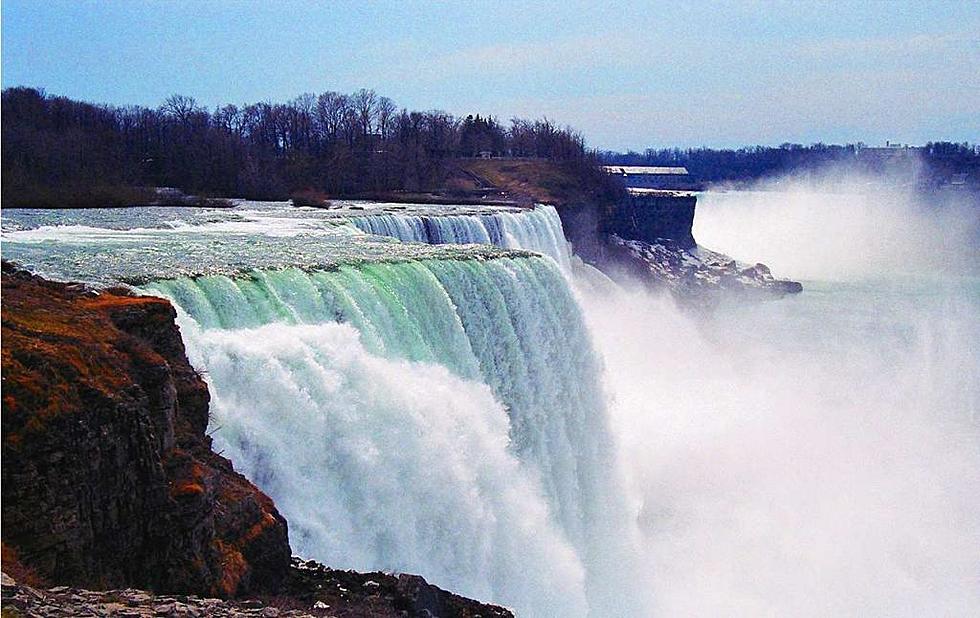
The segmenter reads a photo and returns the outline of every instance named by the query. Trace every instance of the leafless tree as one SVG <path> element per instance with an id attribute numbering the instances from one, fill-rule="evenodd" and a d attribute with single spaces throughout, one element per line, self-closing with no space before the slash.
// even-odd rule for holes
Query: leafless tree
<path id="1" fill-rule="evenodd" d="M 170 114 L 182 123 L 186 123 L 194 112 L 200 111 L 197 105 L 196 100 L 192 97 L 176 94 L 166 98 L 163 108 L 165 112 Z"/>
<path id="2" fill-rule="evenodd" d="M 364 89 L 360 89 L 353 94 L 351 98 L 352 105 L 364 135 L 372 133 L 373 129 L 373 124 L 377 115 L 376 102 L 377 104 L 377 94 L 372 90 Z"/>

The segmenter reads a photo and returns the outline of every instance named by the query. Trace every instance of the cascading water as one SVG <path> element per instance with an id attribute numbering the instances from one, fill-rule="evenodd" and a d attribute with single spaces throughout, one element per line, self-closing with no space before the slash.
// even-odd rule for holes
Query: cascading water
<path id="1" fill-rule="evenodd" d="M 537 205 L 534 209 L 520 211 L 504 210 L 478 214 L 432 215 L 423 215 L 400 213 L 385 213 L 349 218 L 350 223 L 365 233 L 396 238 L 404 242 L 418 242 L 432 244 L 490 244 L 505 248 L 520 249 L 536 252 L 551 257 L 568 273 L 570 266 L 570 254 L 558 214 L 554 207 L 546 205 Z"/>
<path id="2" fill-rule="evenodd" d="M 418 572 L 461 593 L 509 604 L 531 615 L 583 615 L 590 608 L 606 616 L 629 609 L 616 576 L 629 560 L 629 526 L 607 425 L 597 362 L 577 306 L 561 273 L 552 260 L 538 257 L 363 264 L 329 271 L 255 271 L 244 277 L 218 276 L 157 281 L 147 288 L 176 302 L 191 362 L 205 370 L 213 394 L 212 409 L 218 443 L 238 466 L 272 496 L 289 520 L 295 550 L 337 565 Z"/>
<path id="3" fill-rule="evenodd" d="M 535 615 L 582 615 L 587 604 L 584 588 L 585 570 L 575 549 L 552 520 L 534 470 L 524 466 L 509 448 L 507 412 L 484 384 L 460 378 L 439 365 L 386 359 L 367 350 L 352 327 L 341 324 L 295 325 L 273 324 L 251 329 L 196 331 L 185 319 L 183 328 L 194 363 L 207 368 L 218 448 L 272 497 L 289 521 L 293 551 L 342 568 L 380 569 L 419 573 L 441 586 L 480 599 L 492 599 Z"/>
<path id="4" fill-rule="evenodd" d="M 599 365 L 568 281 L 570 256 L 555 209 L 439 209 L 420 207 L 394 215 L 375 207 L 337 212 L 254 204 L 232 213 L 164 209 L 118 212 L 31 213 L 5 218 L 5 254 L 54 277 L 114 283 L 124 280 L 173 299 L 190 358 L 210 383 L 215 443 L 275 500 L 289 521 L 294 550 L 336 566 L 416 572 L 455 592 L 510 605 L 524 615 L 635 615 L 634 595 L 621 575 L 631 569 L 634 536 L 609 433 Z M 373 230 L 411 243 L 363 233 Z"/>

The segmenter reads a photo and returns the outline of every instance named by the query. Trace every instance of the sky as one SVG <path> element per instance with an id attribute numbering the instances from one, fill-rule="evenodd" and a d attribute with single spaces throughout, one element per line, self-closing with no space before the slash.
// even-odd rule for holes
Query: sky
<path id="1" fill-rule="evenodd" d="M 159 106 L 171 93 L 185 94 L 205 105 L 289 100 L 304 92 L 375 90 L 408 109 L 438 109 L 458 114 L 490 114 L 505 120 L 515 117 L 546 118 L 581 130 L 592 147 L 619 149 L 797 143 L 980 141 L 980 0 L 834 1 L 629 2 L 395 1 L 122 1 L 2 0 L 2 84 L 42 87 L 49 93 L 103 104 Z"/>

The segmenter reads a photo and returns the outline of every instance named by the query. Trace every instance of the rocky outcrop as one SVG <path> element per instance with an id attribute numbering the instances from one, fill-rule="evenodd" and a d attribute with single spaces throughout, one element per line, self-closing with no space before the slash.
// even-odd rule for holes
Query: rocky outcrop
<path id="1" fill-rule="evenodd" d="M 601 208 L 597 205 L 567 205 L 557 207 L 564 229 L 576 255 L 614 278 L 623 276 L 638 280 L 652 288 L 667 290 L 684 306 L 702 309 L 714 306 L 724 295 L 755 300 L 779 298 L 802 291 L 802 285 L 793 281 L 776 279 L 765 264 L 742 264 L 725 255 L 697 245 L 692 233 L 696 202 L 696 194 L 682 191 L 633 189 L 615 203 Z"/>
<path id="2" fill-rule="evenodd" d="M 513 618 L 509 610 L 460 597 L 429 584 L 419 576 L 332 570 L 314 562 L 294 558 L 282 594 L 239 600 L 224 600 L 193 595 L 158 595 L 138 589 L 122 589 L 95 591 L 65 586 L 46 588 L 33 587 L 3 575 L 3 606 L 32 616 L 63 617 L 86 616 L 127 616 L 131 618 L 170 616 L 176 617 L 281 618 L 320 617 L 351 618 Z"/>
<path id="3" fill-rule="evenodd" d="M 405 616 L 423 618 L 449 617 L 468 618 L 505 618 L 514 616 L 509 610 L 455 595 L 429 583 L 421 576 L 405 574 L 391 574 L 380 572 L 364 573 L 331 569 L 313 561 L 304 561 L 295 557 L 283 591 L 294 602 L 313 609 L 329 609 L 329 614 L 337 616 L 393 618 Z"/>
<path id="4" fill-rule="evenodd" d="M 626 240 L 614 235 L 609 237 L 610 249 L 618 254 L 618 261 L 630 274 L 650 283 L 655 287 L 665 288 L 684 304 L 701 308 L 713 306 L 723 294 L 745 299 L 771 299 L 802 292 L 802 285 L 798 282 L 776 279 L 765 264 L 748 265 L 740 263 L 728 256 L 699 246 L 685 247 L 666 241 L 652 243 L 635 240 Z"/>
<path id="5" fill-rule="evenodd" d="M 66 586 L 59 586 L 47 589 L 32 587 L 13 580 L 3 573 L 2 597 L 5 617 L 9 611 L 12 615 L 42 616 L 46 618 L 72 618 L 80 616 L 124 616 L 128 618 L 178 617 L 183 618 L 242 618 L 246 617 L 265 618 L 298 618 L 324 614 L 295 609 L 284 610 L 258 601 L 233 602 L 214 598 L 180 595 L 158 595 L 139 589 L 119 589 L 96 591 Z"/>
<path id="6" fill-rule="evenodd" d="M 96 292 L 77 285 L 49 282 L 4 264 L 2 320 L 2 504 L 3 542 L 44 581 L 96 588 L 128 587 L 226 597 L 279 589 L 290 559 L 286 523 L 269 498 L 233 469 L 231 463 L 213 452 L 206 432 L 209 396 L 206 385 L 187 360 L 172 306 L 163 299 L 135 296 L 122 290 Z"/>

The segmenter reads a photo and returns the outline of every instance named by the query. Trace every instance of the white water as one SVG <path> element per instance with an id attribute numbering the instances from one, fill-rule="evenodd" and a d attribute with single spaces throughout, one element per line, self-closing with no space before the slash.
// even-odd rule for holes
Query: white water
<path id="1" fill-rule="evenodd" d="M 581 615 L 586 604 L 583 566 L 574 546 L 553 522 L 535 469 L 524 466 L 510 448 L 508 414 L 486 385 L 458 377 L 440 365 L 383 358 L 366 350 L 353 327 L 339 324 L 295 325 L 273 324 L 251 329 L 196 331 L 185 318 L 183 330 L 195 365 L 207 368 L 219 449 L 272 497 L 289 520 L 291 545 L 297 554 L 317 558 L 337 568 L 382 569 L 424 574 L 429 580 L 463 595 L 499 601 L 537 615 Z"/>
<path id="2" fill-rule="evenodd" d="M 637 609 L 621 574 L 630 570 L 633 530 L 614 455 L 597 363 L 578 308 L 556 263 L 546 258 L 502 258 L 484 262 L 445 260 L 343 267 L 331 272 L 274 271 L 233 279 L 222 276 L 161 281 L 148 288 L 172 299 L 181 309 L 180 321 L 191 361 L 205 370 L 213 398 L 211 409 L 218 444 L 237 466 L 274 498 L 289 521 L 293 550 L 336 566 L 417 572 L 456 592 L 513 606 L 527 615 L 631 615 Z"/>
<path id="3" fill-rule="evenodd" d="M 570 267 L 570 255 L 557 212 L 552 206 L 538 205 L 534 209 L 520 212 L 495 212 L 484 214 L 464 214 L 441 216 L 390 213 L 350 218 L 351 223 L 366 233 L 396 238 L 404 242 L 419 242 L 433 244 L 469 244 L 473 243 L 491 244 L 505 248 L 533 251 L 552 258 L 567 272 Z"/>
<path id="4" fill-rule="evenodd" d="M 768 261 L 777 275 L 792 277 L 825 275 L 835 282 L 804 280 L 804 294 L 772 303 L 723 305 L 712 318 L 696 323 L 676 310 L 669 300 L 607 286 L 583 291 L 584 314 L 607 366 L 607 388 L 615 397 L 612 426 L 628 462 L 633 490 L 640 500 L 645 577 L 654 600 L 650 614 L 669 616 L 972 616 L 980 605 L 980 283 L 975 271 L 936 270 L 934 262 L 908 259 L 936 253 L 935 221 L 919 228 L 920 216 L 903 218 L 906 208 L 893 212 L 869 195 L 849 204 L 845 195 L 809 193 L 778 207 L 779 196 L 732 194 L 704 200 L 711 208 L 698 207 L 697 239 L 739 257 Z M 943 238 L 955 256 L 977 251 L 958 227 L 950 227 Z M 762 209 L 773 219 L 753 229 L 733 221 Z M 889 213 L 879 222 L 889 241 L 875 238 L 868 212 Z M 846 231 L 849 250 L 834 249 Z"/>

